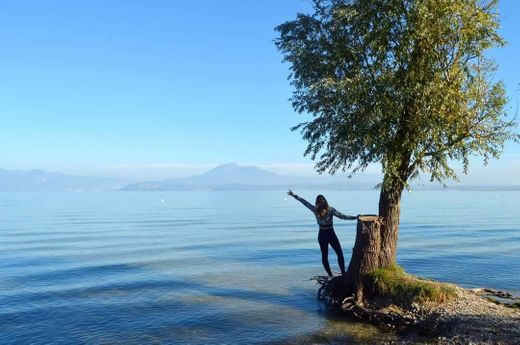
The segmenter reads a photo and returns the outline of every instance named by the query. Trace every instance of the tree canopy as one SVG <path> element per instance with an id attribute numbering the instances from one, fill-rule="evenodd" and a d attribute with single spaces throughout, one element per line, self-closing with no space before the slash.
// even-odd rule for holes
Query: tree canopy
<path id="1" fill-rule="evenodd" d="M 296 19 L 280 25 L 275 29 L 280 33 L 275 43 L 290 66 L 290 79 L 294 88 L 292 104 L 296 112 L 312 114 L 313 120 L 296 125 L 292 130 L 300 130 L 308 145 L 305 153 L 317 161 L 316 167 L 319 172 L 348 171 L 352 173 L 365 169 L 370 163 L 381 162 L 384 175 L 383 186 L 406 185 L 407 181 L 422 172 L 442 183 L 448 178 L 457 179 L 456 173 L 449 163 L 453 160 L 461 160 L 466 173 L 471 155 L 482 156 L 485 163 L 491 158 L 498 158 L 506 140 L 519 140 L 514 130 L 516 123 L 508 118 L 504 108 L 507 102 L 503 83 L 494 81 L 493 76 L 496 66 L 484 53 L 491 48 L 503 46 L 506 42 L 498 35 L 499 21 L 496 1 L 457 0 L 314 0 L 312 14 L 298 14 Z"/>

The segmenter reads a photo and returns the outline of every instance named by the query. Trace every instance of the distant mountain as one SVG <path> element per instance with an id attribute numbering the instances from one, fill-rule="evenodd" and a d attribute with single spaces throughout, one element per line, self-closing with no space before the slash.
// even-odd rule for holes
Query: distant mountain
<path id="1" fill-rule="evenodd" d="M 128 183 L 127 180 L 115 178 L 91 177 L 68 175 L 60 173 L 41 170 L 19 171 L 0 169 L 0 192 L 11 191 L 96 191 L 117 190 Z"/>
<path id="2" fill-rule="evenodd" d="M 206 190 L 285 190 L 289 188 L 296 190 L 373 190 L 380 181 L 380 175 L 361 174 L 349 181 L 344 175 L 331 176 L 327 175 L 311 177 L 293 177 L 281 175 L 253 166 L 244 166 L 231 163 L 218 166 L 204 174 L 188 177 L 128 184 L 129 180 L 118 178 L 76 176 L 41 170 L 19 171 L 0 169 L 0 192 L 29 191 L 112 191 L 116 190 L 131 191 Z M 473 185 L 463 184 L 451 185 L 446 188 L 436 184 L 414 184 L 411 190 L 450 190 L 471 191 L 475 190 L 494 191 L 503 191 L 520 190 L 520 185 Z"/>
<path id="3" fill-rule="evenodd" d="M 217 167 L 203 174 L 189 177 L 171 179 L 160 181 L 150 181 L 132 184 L 120 189 L 124 191 L 155 191 L 178 190 L 269 190 L 293 188 L 302 188 L 311 189 L 315 188 L 324 189 L 360 189 L 373 188 L 375 183 L 371 183 L 356 184 L 356 186 L 347 186 L 345 178 L 337 179 L 333 179 L 329 177 L 320 178 L 312 177 L 307 178 L 301 177 L 292 177 L 280 175 L 254 166 L 243 166 L 233 163 L 217 166 Z"/>

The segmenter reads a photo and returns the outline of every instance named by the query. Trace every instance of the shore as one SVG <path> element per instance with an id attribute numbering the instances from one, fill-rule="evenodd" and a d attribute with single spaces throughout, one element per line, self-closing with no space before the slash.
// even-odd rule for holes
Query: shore
<path id="1" fill-rule="evenodd" d="M 520 344 L 520 309 L 495 303 L 484 297 L 483 289 L 467 289 L 456 287 L 458 297 L 438 305 L 425 306 L 420 317 L 420 323 L 429 329 L 436 337 L 431 340 L 421 341 L 417 334 L 411 334 L 402 341 L 397 343 L 410 344 L 420 342 L 428 344 Z"/>
<path id="2" fill-rule="evenodd" d="M 349 329 L 349 333 L 340 335 L 335 333 L 344 333 L 343 330 L 330 329 L 307 335 L 281 341 L 275 343 L 280 345 L 295 344 L 332 345 L 349 344 L 358 344 L 409 345 L 413 344 L 424 345 L 520 345 L 520 309 L 493 302 L 499 300 L 508 300 L 518 303 L 520 297 L 489 299 L 492 290 L 482 289 L 467 289 L 452 285 L 456 291 L 456 297 L 442 303 L 420 304 L 415 304 L 406 309 L 391 304 L 377 311 L 397 315 L 413 321 L 413 325 L 404 332 L 389 331 L 391 327 L 383 330 L 381 325 L 377 326 L 361 321 L 355 321 L 343 315 L 339 317 Z M 334 318 L 338 319 L 338 314 L 334 312 Z"/>
<path id="3" fill-rule="evenodd" d="M 499 298 L 494 297 L 490 298 L 486 289 L 466 289 L 454 285 L 458 295 L 451 300 L 438 304 L 424 304 L 420 306 L 415 306 L 410 310 L 402 310 L 406 314 L 416 319 L 416 326 L 400 339 L 382 343 L 386 344 L 436 344 L 445 345 L 496 344 L 513 345 L 520 344 L 520 309 L 507 306 L 498 302 Z"/>

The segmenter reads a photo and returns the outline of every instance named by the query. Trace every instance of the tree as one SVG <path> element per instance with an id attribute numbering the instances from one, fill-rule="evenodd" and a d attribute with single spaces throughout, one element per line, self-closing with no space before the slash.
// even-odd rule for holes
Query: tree
<path id="1" fill-rule="evenodd" d="M 506 141 L 520 139 L 514 131 L 517 122 L 508 119 L 505 110 L 506 100 L 504 84 L 492 80 L 495 64 L 483 54 L 488 49 L 501 46 L 505 43 L 497 32 L 499 25 L 496 1 L 460 0 L 313 0 L 313 14 L 298 14 L 296 19 L 279 25 L 276 29 L 280 34 L 274 43 L 290 65 L 289 79 L 294 88 L 292 104 L 296 112 L 312 114 L 313 120 L 296 125 L 292 130 L 300 130 L 308 144 L 305 154 L 316 160 L 316 171 L 334 173 L 340 170 L 353 174 L 364 169 L 371 163 L 381 163 L 384 178 L 380 186 L 379 215 L 383 221 L 380 232 L 380 244 L 377 267 L 386 267 L 395 261 L 402 191 L 422 172 L 430 176 L 432 181 L 444 182 L 448 179 L 458 179 L 450 163 L 462 160 L 463 172 L 467 174 L 470 155 L 482 156 L 486 165 L 490 158 L 498 158 Z"/>

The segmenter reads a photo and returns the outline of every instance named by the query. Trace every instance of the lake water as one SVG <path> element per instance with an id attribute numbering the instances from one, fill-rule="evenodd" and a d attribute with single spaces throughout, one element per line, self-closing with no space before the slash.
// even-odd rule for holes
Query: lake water
<path id="1" fill-rule="evenodd" d="M 307 279 L 323 272 L 317 240 L 317 228 L 313 215 L 300 204 L 281 192 L 177 192 L 51 193 L 0 193 L 0 344 L 43 343 L 139 344 L 148 343 L 209 344 L 303 343 L 326 341 L 339 337 L 352 343 L 364 343 L 390 336 L 381 334 L 374 327 L 341 321 L 327 315 L 315 298 L 316 285 Z M 404 197 L 397 260 L 409 273 L 470 287 L 485 286 L 520 293 L 520 192 L 419 191 L 406 193 Z M 376 213 L 378 194 L 375 190 L 350 192 L 325 192 L 330 204 L 347 214 Z M 335 227 L 348 263 L 355 234 L 355 222 L 335 219 Z M 313 202 L 316 192 L 297 191 L 299 195 Z M 337 270 L 335 255 L 329 253 L 333 270 Z"/>

